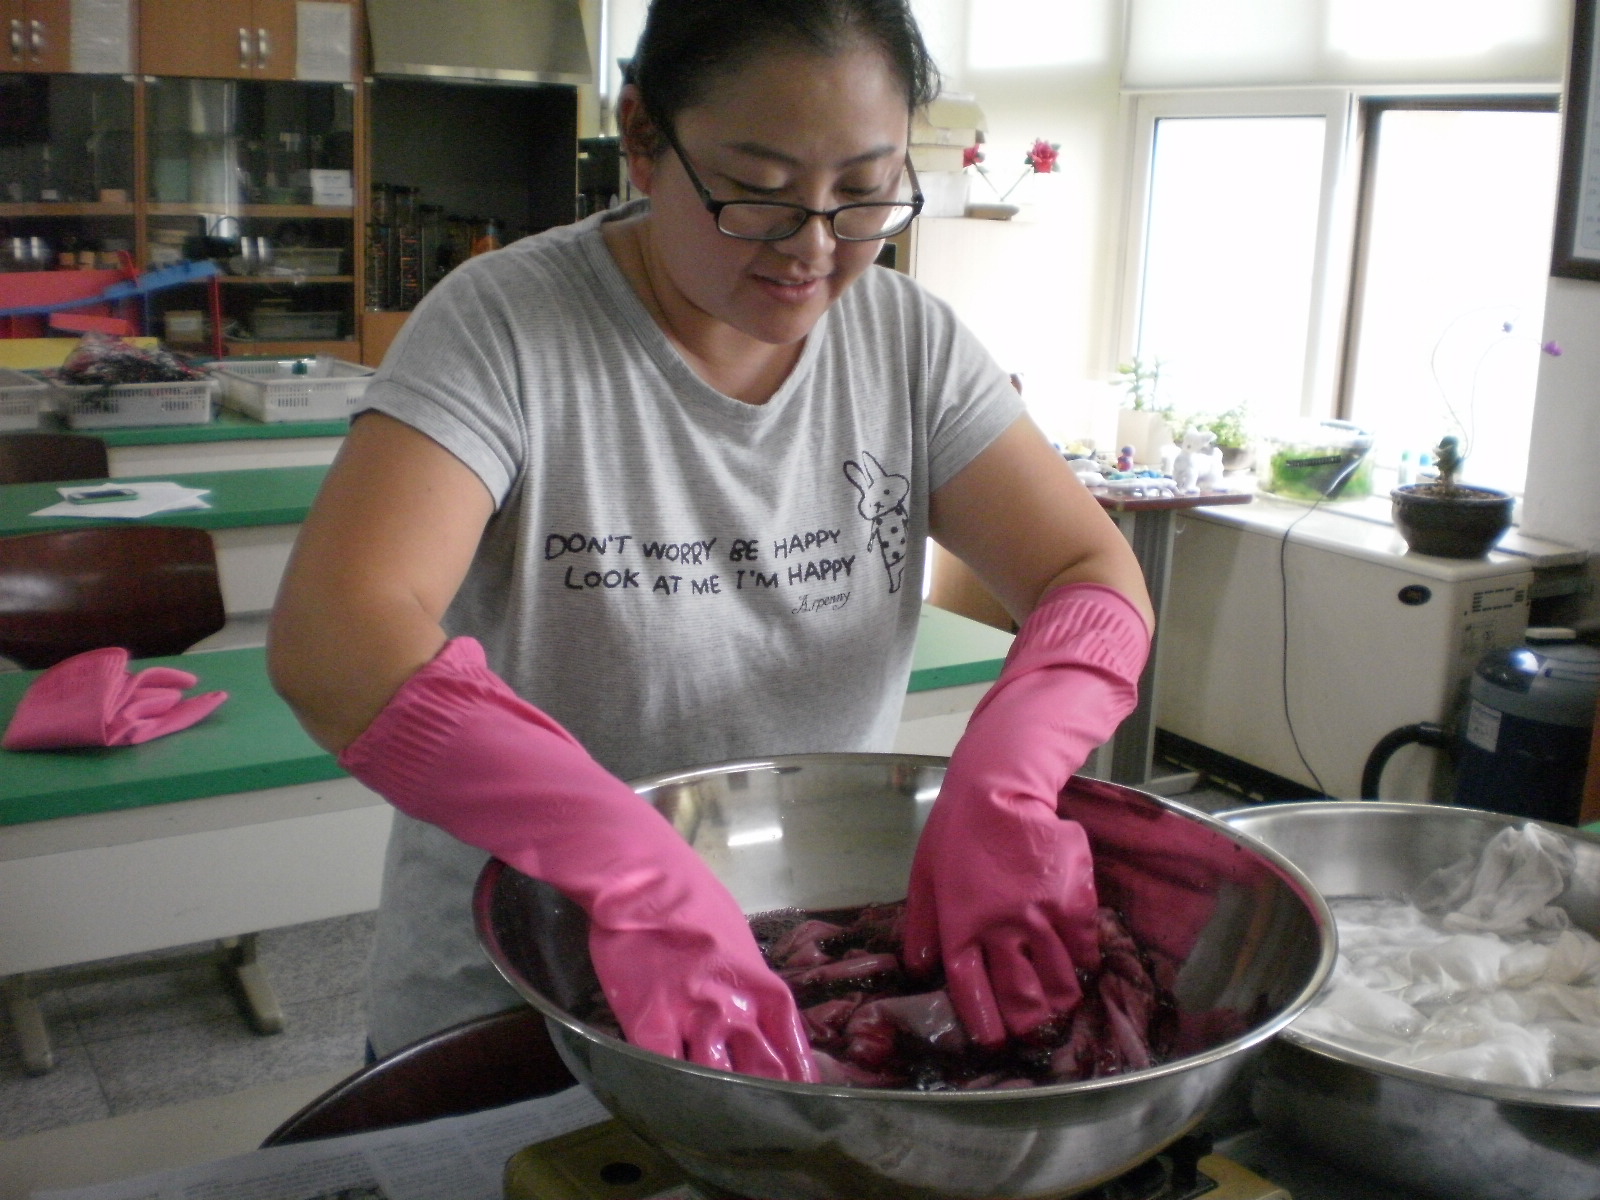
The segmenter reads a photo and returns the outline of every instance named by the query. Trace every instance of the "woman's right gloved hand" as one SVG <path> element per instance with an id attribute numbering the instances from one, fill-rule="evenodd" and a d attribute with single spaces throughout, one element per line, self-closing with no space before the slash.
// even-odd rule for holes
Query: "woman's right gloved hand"
<path id="1" fill-rule="evenodd" d="M 656 1052 L 720 1069 L 794 1081 L 818 1080 L 801 1019 L 787 986 L 767 967 L 736 901 L 662 815 L 601 766 L 557 722 L 518 696 L 489 669 L 479 643 L 458 637 L 408 680 L 364 732 L 339 756 L 341 766 L 409 815 L 424 820 L 556 887 L 579 903 L 590 916 L 590 954 L 606 995 L 630 1042 Z"/>

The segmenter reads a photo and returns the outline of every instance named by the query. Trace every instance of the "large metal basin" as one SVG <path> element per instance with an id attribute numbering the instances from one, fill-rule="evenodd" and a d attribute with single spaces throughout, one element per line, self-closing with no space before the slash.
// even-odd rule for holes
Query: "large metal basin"
<path id="1" fill-rule="evenodd" d="M 1289 1026 L 1260 1061 L 1252 1097 L 1253 1111 L 1264 1126 L 1357 1171 L 1446 1200 L 1593 1200 L 1600 1195 L 1600 1095 L 1521 1088 L 1463 1080 L 1392 1064 Z M 1495 834 L 1526 819 L 1443 805 L 1344 801 L 1269 804 L 1220 814 L 1221 819 L 1276 849 L 1304 870 L 1325 897 L 1403 895 L 1435 869 L 1479 852 Z M 1556 901 L 1580 928 L 1600 935 L 1600 840 L 1562 825 L 1544 825 L 1571 843 L 1578 863 L 1566 893 Z"/>
<path id="2" fill-rule="evenodd" d="M 777 1082 L 699 1067 L 637 1049 L 576 1020 L 568 1010 L 594 989 L 583 912 L 552 888 L 493 861 L 482 874 L 474 901 L 480 940 L 505 977 L 546 1016 L 560 1055 L 612 1112 L 705 1183 L 737 1195 L 784 1200 L 871 1200 L 878 1197 L 1063 1197 L 1088 1189 L 1135 1166 L 1195 1126 L 1256 1050 L 1310 1002 L 1331 969 L 1335 947 L 1327 908 L 1292 865 L 1210 816 L 1131 789 L 1083 780 L 1063 794 L 1061 813 L 1084 821 L 1095 847 L 1102 900 L 1122 908 L 1134 932 L 1168 962 L 1184 1028 L 1207 1047 L 1163 1065 L 1118 1077 L 1032 1089 L 947 1093 L 857 1089 Z M 635 788 L 673 821 L 750 913 L 793 907 L 817 909 L 902 899 L 916 838 L 944 774 L 944 759 L 889 755 L 805 755 L 726 764 L 639 781 Z"/>

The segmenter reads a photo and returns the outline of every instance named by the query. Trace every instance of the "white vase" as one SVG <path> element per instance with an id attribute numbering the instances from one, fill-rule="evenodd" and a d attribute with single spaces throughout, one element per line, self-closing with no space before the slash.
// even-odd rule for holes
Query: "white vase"
<path id="1" fill-rule="evenodd" d="M 1159 466 L 1162 460 L 1162 448 L 1172 440 L 1171 429 L 1159 413 L 1122 408 L 1118 414 L 1117 453 L 1125 446 L 1133 446 L 1133 462 L 1140 466 Z"/>

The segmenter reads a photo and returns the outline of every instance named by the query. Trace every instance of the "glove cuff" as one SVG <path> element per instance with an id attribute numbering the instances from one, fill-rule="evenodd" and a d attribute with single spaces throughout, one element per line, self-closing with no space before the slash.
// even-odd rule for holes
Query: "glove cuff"
<path id="1" fill-rule="evenodd" d="M 1019 629 L 997 682 L 975 709 L 975 716 L 1013 681 L 1048 668 L 1089 668 L 1109 682 L 1135 691 L 1151 647 L 1151 633 L 1141 613 L 1121 591 L 1098 583 L 1072 583 L 1049 591 Z"/>
<path id="2" fill-rule="evenodd" d="M 489 668 L 482 646 L 475 638 L 460 637 L 449 640 L 435 657 L 411 675 L 364 731 L 337 757 L 340 766 L 374 790 L 392 799 L 432 786 L 440 763 L 449 761 L 449 751 L 457 745 L 469 720 L 483 717 L 487 711 L 499 711 L 557 736 L 581 753 L 581 746 L 560 724 L 523 699 Z"/>

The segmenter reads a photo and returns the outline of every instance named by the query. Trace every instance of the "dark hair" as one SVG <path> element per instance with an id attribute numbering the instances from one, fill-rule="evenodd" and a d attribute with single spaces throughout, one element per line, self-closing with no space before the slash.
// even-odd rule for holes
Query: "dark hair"
<path id="1" fill-rule="evenodd" d="M 910 111 L 926 105 L 939 93 L 939 76 L 909 7 L 909 0 L 652 0 L 636 52 L 625 70 L 625 80 L 638 85 L 647 114 L 657 126 L 670 128 L 678 113 L 700 101 L 715 78 L 736 71 L 761 52 L 773 48 L 793 48 L 831 56 L 858 39 L 877 44 L 904 89 Z"/>

